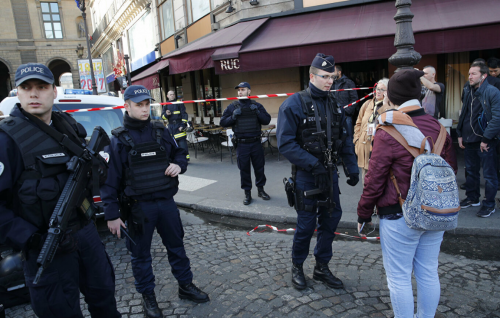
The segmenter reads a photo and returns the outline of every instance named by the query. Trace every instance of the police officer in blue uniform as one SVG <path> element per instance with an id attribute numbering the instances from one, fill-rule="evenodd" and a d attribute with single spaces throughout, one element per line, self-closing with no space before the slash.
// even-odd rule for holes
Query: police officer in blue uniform
<path id="1" fill-rule="evenodd" d="M 113 130 L 111 142 L 107 151 L 109 155 L 109 170 L 107 179 L 101 190 L 101 197 L 104 203 L 105 218 L 108 222 L 108 227 L 112 233 L 121 236 L 120 227 L 129 228 L 136 245 L 131 244 L 129 237 L 126 244 L 130 254 L 136 289 L 143 297 L 143 304 L 147 317 L 162 317 L 161 311 L 158 307 L 154 291 L 156 280 L 152 270 L 151 243 L 155 227 L 166 248 L 171 270 L 179 285 L 178 294 L 181 299 L 187 299 L 200 303 L 209 301 L 209 297 L 192 283 L 193 275 L 191 271 L 189 259 L 186 255 L 183 242 L 184 233 L 179 212 L 173 197 L 178 192 L 178 175 L 185 172 L 187 167 L 186 152 L 178 147 L 169 132 L 160 122 L 152 123 L 150 119 L 150 93 L 144 86 L 134 85 L 127 88 L 124 95 L 125 103 L 124 126 Z M 127 226 L 120 217 L 119 209 L 124 207 L 123 200 L 129 199 L 132 214 L 126 219 Z M 120 198 L 122 204 L 120 207 L 118 199 L 123 192 L 126 197 Z"/>
<path id="2" fill-rule="evenodd" d="M 162 117 L 164 120 L 168 120 L 168 129 L 176 141 L 179 147 L 183 148 L 187 153 L 186 157 L 189 162 L 189 158 L 190 159 L 187 141 L 187 137 L 186 130 L 188 123 L 188 115 L 185 108 L 184 104 L 170 104 L 163 107 L 162 113 Z M 175 101 L 175 95 L 174 91 L 169 91 L 167 95 L 168 100 L 171 102 Z"/>
<path id="3" fill-rule="evenodd" d="M 332 253 L 332 244 L 337 226 L 342 214 L 339 198 L 339 177 L 335 164 L 338 155 L 342 158 L 349 176 L 347 183 L 353 187 L 359 182 L 359 174 L 353 144 L 346 138 L 345 117 L 343 109 L 339 107 L 329 92 L 334 80 L 334 57 L 318 53 L 314 59 L 309 71 L 310 82 L 307 89 L 291 96 L 282 104 L 279 110 L 277 128 L 277 138 L 279 151 L 292 163 L 292 181 L 288 183 L 295 183 L 292 201 L 297 211 L 297 224 L 292 247 L 292 282 L 295 288 L 302 289 L 307 287 L 302 265 L 308 255 L 311 238 L 317 226 L 317 242 L 314 252 L 316 263 L 313 275 L 314 279 L 325 283 L 331 288 L 343 288 L 343 282 L 333 275 L 328 266 Z"/>
<path id="4" fill-rule="evenodd" d="M 70 157 L 76 155 L 69 149 L 77 149 L 85 142 L 86 130 L 68 114 L 52 111 L 57 92 L 52 72 L 44 64 L 31 63 L 22 65 L 17 69 L 15 78 L 20 104 L 16 104 L 9 117 L 0 122 L 0 143 L 2 147 L 0 154 L 0 245 L 7 244 L 24 253 L 24 276 L 30 291 L 32 308 L 38 317 L 83 317 L 80 307 L 80 292 L 84 295 L 91 317 L 122 317 L 116 308 L 115 291 L 115 278 L 113 266 L 104 248 L 92 219 L 88 219 L 76 206 L 52 263 L 45 269 L 37 284 L 32 283 L 38 270 L 37 259 L 48 229 L 48 221 L 52 214 L 69 176 L 66 165 Z M 50 134 L 65 134 L 70 141 L 56 141 Z M 86 200 L 92 200 L 90 192 Z"/>
<path id="5" fill-rule="evenodd" d="M 241 99 L 231 103 L 225 110 L 220 121 L 222 127 L 232 127 L 235 135 L 238 167 L 240 169 L 241 187 L 245 193 L 244 205 L 248 205 L 252 202 L 251 191 L 252 187 L 251 170 L 250 164 L 253 165 L 256 180 L 255 183 L 258 189 L 258 196 L 265 200 L 270 200 L 270 196 L 263 190 L 266 183 L 266 178 L 264 172 L 265 159 L 264 154 L 264 150 L 261 143 L 261 125 L 269 125 L 271 117 L 262 105 L 251 99 Z M 245 97 L 250 96 L 251 90 L 250 84 L 246 82 L 242 82 L 234 88 L 237 89 L 239 97 Z"/>

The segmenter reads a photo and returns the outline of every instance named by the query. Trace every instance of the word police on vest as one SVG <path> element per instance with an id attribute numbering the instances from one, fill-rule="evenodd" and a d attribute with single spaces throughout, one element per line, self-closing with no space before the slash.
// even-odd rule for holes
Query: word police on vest
<path id="1" fill-rule="evenodd" d="M 56 153 L 52 154 L 42 155 L 42 156 L 44 159 L 56 157 L 62 157 L 66 155 L 63 153 Z"/>
<path id="2" fill-rule="evenodd" d="M 149 152 L 147 153 L 141 153 L 141 157 L 156 156 L 156 152 Z"/>

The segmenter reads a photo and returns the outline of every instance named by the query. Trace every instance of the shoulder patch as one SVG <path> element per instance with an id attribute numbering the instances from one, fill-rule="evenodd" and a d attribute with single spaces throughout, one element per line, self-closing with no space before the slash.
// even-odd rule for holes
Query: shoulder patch
<path id="1" fill-rule="evenodd" d="M 0 176 L 1 176 L 4 170 L 4 165 L 1 161 L 0 163 Z"/>
<path id="2" fill-rule="evenodd" d="M 99 152 L 99 153 L 106 161 L 107 162 L 109 163 L 110 156 L 109 153 L 102 151 Z"/>

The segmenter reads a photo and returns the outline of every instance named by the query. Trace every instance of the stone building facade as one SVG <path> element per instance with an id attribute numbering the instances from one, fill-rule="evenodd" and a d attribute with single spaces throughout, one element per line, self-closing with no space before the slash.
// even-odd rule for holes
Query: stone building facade
<path id="1" fill-rule="evenodd" d="M 56 85 L 58 85 L 60 76 L 64 73 L 68 72 L 72 73 L 74 88 L 80 87 L 78 73 L 76 48 L 79 43 L 86 48 L 86 43 L 83 28 L 81 13 L 74 0 L 0 0 L 0 61 L 0 100 L 4 98 L 11 89 L 15 87 L 14 79 L 16 70 L 19 65 L 32 62 L 42 63 L 48 66 L 55 75 Z M 86 49 L 83 56 L 87 56 Z"/>

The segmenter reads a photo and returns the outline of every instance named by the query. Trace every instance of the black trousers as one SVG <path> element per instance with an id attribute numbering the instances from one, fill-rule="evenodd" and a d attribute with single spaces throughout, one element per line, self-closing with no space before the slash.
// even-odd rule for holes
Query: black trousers
<path id="1" fill-rule="evenodd" d="M 244 190 L 252 190 L 251 165 L 252 165 L 254 170 L 255 178 L 256 179 L 255 183 L 257 187 L 264 187 L 266 183 L 266 178 L 264 172 L 264 167 L 265 163 L 264 152 L 260 139 L 259 139 L 254 142 L 250 143 L 238 143 L 237 152 L 237 163 L 240 170 L 241 184 L 241 188 Z"/>

